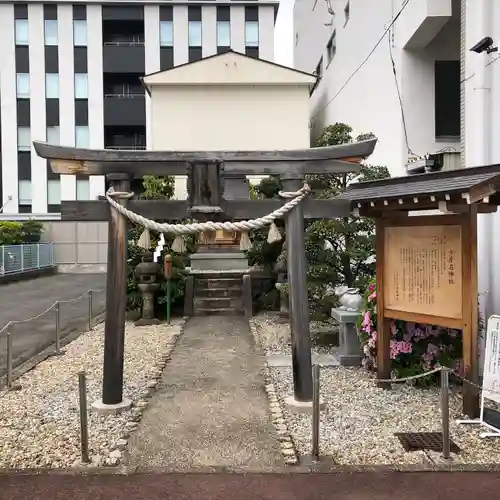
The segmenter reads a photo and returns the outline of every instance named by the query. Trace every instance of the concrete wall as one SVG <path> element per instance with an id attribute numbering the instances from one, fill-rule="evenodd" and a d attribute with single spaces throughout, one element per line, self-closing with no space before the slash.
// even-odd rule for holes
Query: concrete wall
<path id="1" fill-rule="evenodd" d="M 79 222 L 49 221 L 44 223 L 45 230 L 43 237 L 43 241 L 54 242 L 54 263 L 58 265 L 60 272 L 106 272 L 107 248 L 108 222 Z"/>

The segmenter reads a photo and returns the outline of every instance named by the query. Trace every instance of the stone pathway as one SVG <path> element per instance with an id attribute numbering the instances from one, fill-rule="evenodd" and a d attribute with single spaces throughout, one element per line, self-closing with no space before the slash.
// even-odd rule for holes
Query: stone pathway
<path id="1" fill-rule="evenodd" d="M 157 390 L 151 401 L 138 429 L 130 438 L 128 454 L 129 465 L 144 468 L 160 467 L 169 471 L 198 471 L 214 468 L 270 470 L 283 466 L 283 461 L 268 411 L 268 403 L 262 373 L 264 359 L 256 353 L 247 320 L 234 316 L 230 317 L 200 317 L 189 320 L 166 368 Z"/>

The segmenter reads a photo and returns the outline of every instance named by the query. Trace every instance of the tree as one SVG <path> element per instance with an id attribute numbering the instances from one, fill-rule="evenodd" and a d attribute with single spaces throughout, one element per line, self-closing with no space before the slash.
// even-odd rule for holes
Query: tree
<path id="1" fill-rule="evenodd" d="M 372 219 L 351 216 L 329 220 L 318 220 L 311 223 L 306 229 L 307 239 L 306 247 L 311 274 L 319 281 L 330 280 L 332 284 L 344 284 L 349 287 L 358 287 L 363 289 L 374 272 L 375 227 Z M 308 181 L 316 198 L 332 198 L 343 192 L 350 183 L 383 179 L 390 176 L 387 167 L 370 165 L 363 163 L 359 174 L 309 176 Z M 319 147 L 353 142 L 352 129 L 349 125 L 341 123 L 327 126 L 314 145 Z M 356 141 L 365 140 L 376 137 L 371 133 L 356 136 Z"/>
<path id="2" fill-rule="evenodd" d="M 332 293 L 334 287 L 342 284 L 363 289 L 375 272 L 373 255 L 375 251 L 374 232 L 374 220 L 351 216 L 329 220 L 317 220 L 306 225 L 305 247 L 308 264 L 307 276 L 308 282 L 308 293 L 311 316 L 321 320 L 329 317 L 331 308 L 336 300 Z M 351 182 L 382 179 L 390 176 L 387 167 L 362 164 L 360 174 L 348 174 L 338 175 L 332 174 L 307 176 L 306 180 L 312 188 L 314 198 L 320 199 L 333 198 L 345 190 Z M 349 143 L 354 141 L 351 126 L 341 123 L 327 126 L 316 142 L 314 147 L 321 147 Z M 277 179 L 270 177 L 262 180 L 256 188 L 257 192 L 268 198 L 276 196 L 280 188 Z M 261 256 L 274 257 L 261 236 L 257 238 L 253 255 L 262 252 Z M 356 135 L 356 141 L 365 140 L 375 137 L 372 133 Z M 286 261 L 286 249 L 284 245 L 279 259 Z"/>

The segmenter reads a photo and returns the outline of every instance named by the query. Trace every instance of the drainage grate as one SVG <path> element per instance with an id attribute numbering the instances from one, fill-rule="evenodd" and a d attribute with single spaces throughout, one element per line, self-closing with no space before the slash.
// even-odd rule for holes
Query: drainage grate
<path id="1" fill-rule="evenodd" d="M 442 452 L 442 433 L 438 432 L 417 432 L 411 433 L 395 433 L 395 435 L 400 441 L 404 449 L 408 452 L 422 450 L 429 450 L 438 452 Z M 450 439 L 450 451 L 454 453 L 460 453 L 460 448 Z"/>

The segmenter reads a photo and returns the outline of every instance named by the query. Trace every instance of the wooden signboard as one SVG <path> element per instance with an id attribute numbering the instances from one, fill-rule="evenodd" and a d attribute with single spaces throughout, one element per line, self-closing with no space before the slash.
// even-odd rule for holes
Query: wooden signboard
<path id="1" fill-rule="evenodd" d="M 385 228 L 385 253 L 384 282 L 385 313 L 386 317 L 396 317 L 401 313 L 425 314 L 442 318 L 461 320 L 462 314 L 462 272 L 461 227 L 456 225 L 437 225 L 433 226 L 394 226 Z"/>
<path id="2" fill-rule="evenodd" d="M 477 332 L 478 328 L 477 279 L 477 222 L 475 209 L 471 207 L 470 213 L 451 215 L 377 218 L 377 334 L 377 370 L 379 379 L 389 379 L 391 374 L 390 349 L 391 334 L 390 320 L 400 320 L 462 330 L 465 377 L 472 381 L 477 380 Z M 478 392 L 471 386 L 466 384 L 463 389 L 464 401 L 464 412 L 471 417 L 475 417 L 478 409 Z"/>

